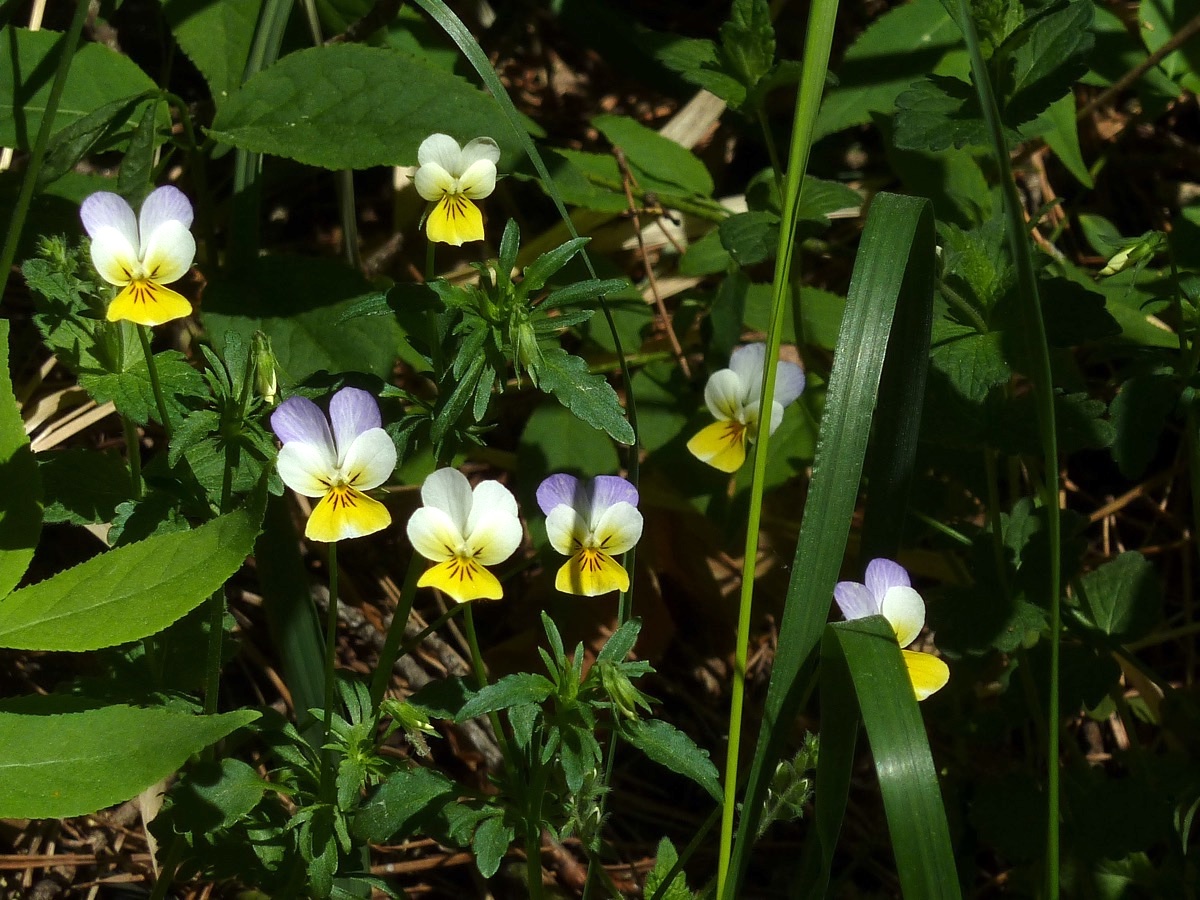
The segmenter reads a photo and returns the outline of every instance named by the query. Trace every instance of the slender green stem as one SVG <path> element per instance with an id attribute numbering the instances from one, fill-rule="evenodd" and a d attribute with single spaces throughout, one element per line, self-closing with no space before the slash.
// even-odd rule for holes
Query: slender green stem
<path id="1" fill-rule="evenodd" d="M 337 542 L 328 544 L 328 570 L 329 592 L 325 639 L 324 668 L 325 679 L 324 686 L 323 735 L 325 745 L 332 743 L 332 724 L 336 693 L 336 644 L 338 620 L 338 579 Z M 323 800 L 330 800 L 334 789 L 333 756 L 327 749 L 322 755 L 319 795 Z"/>
<path id="2" fill-rule="evenodd" d="M 165 858 L 162 860 L 158 876 L 151 894 L 149 900 L 164 900 L 173 880 L 176 870 L 181 859 L 186 845 L 183 836 L 176 834 L 172 839 Z"/>
<path id="3" fill-rule="evenodd" d="M 150 383 L 157 408 L 163 428 L 169 442 L 173 434 L 173 430 L 165 397 L 161 385 L 151 345 L 150 332 L 149 327 L 142 325 L 135 325 L 146 361 Z"/>
<path id="4" fill-rule="evenodd" d="M 762 133 L 763 140 L 766 147 L 773 172 L 775 187 L 780 196 L 782 203 L 783 189 L 783 168 L 765 112 L 760 102 L 756 109 L 756 118 Z"/>
<path id="5" fill-rule="evenodd" d="M 1047 715 L 1047 787 L 1048 807 L 1046 845 L 1047 870 L 1046 883 L 1047 896 L 1053 900 L 1060 896 L 1060 848 L 1059 825 L 1060 803 L 1060 704 L 1059 691 L 1061 626 L 1061 524 L 1058 509 L 1059 480 L 1056 423 L 1050 357 L 1027 229 L 1011 168 L 1009 149 L 1002 130 L 999 109 L 989 78 L 972 17 L 969 0 L 957 0 L 959 24 L 962 28 L 970 59 L 973 77 L 990 137 L 1003 193 L 1008 235 L 1017 267 L 1023 333 L 1031 366 L 1039 428 L 1042 439 L 1045 474 L 1042 498 L 1047 514 L 1047 535 L 1050 554 L 1049 600 L 1050 617 L 1051 666 Z"/>
<path id="6" fill-rule="evenodd" d="M 427 240 L 427 248 L 425 268 L 425 279 L 426 283 L 432 282 L 436 278 L 435 249 L 436 243 L 431 240 Z"/>
<path id="7" fill-rule="evenodd" d="M 470 603 L 466 603 L 463 618 L 464 629 L 471 655 L 473 669 L 479 690 L 486 687 L 488 683 L 487 673 L 480 649 L 473 617 L 473 609 Z M 488 716 L 505 761 L 511 771 L 515 771 L 515 765 L 511 750 L 497 713 L 492 711 Z"/>
<path id="8" fill-rule="evenodd" d="M 0 253 L 0 298 L 3 297 L 22 231 L 35 191 L 58 108 L 75 52 L 78 45 L 89 6 L 89 0 L 76 0 L 75 12 L 69 27 L 59 44 L 58 64 L 26 170 L 22 179 L 16 202 L 9 216 L 9 224 L 4 245 Z"/>
<path id="9" fill-rule="evenodd" d="M 816 0 L 811 8 L 805 42 L 803 70 L 796 101 L 783 197 L 782 218 L 772 292 L 772 314 L 768 337 L 760 410 L 772 409 L 778 360 L 790 282 L 801 191 L 827 71 L 838 0 Z M 716 896 L 722 900 L 733 895 L 737 886 L 728 882 L 732 853 L 746 669 L 755 571 L 770 436 L 768 427 L 759 430 L 755 448 L 743 567 L 729 723 L 729 739 L 724 776 L 724 792 Z"/>
<path id="10" fill-rule="evenodd" d="M 417 580 L 425 564 L 423 558 L 414 552 L 411 558 L 401 590 L 401 594 L 380 653 L 372 680 L 370 694 L 373 709 L 377 709 L 382 701 L 390 683 L 394 665 L 399 656 L 402 642 L 415 597 Z M 451 613 L 458 609 L 457 605 L 451 609 Z"/>
<path id="11" fill-rule="evenodd" d="M 211 594 L 207 602 L 209 632 L 206 668 L 206 683 L 204 709 L 206 715 L 214 715 L 218 710 L 219 693 L 224 632 L 225 597 L 223 588 L 219 588 Z"/>
<path id="12" fill-rule="evenodd" d="M 528 890 L 531 900 L 541 900 L 543 895 L 541 857 L 542 833 L 542 801 L 545 790 L 547 775 L 547 766 L 541 762 L 540 755 L 530 754 L 530 762 L 534 769 L 528 797 L 528 806 L 526 812 L 526 831 L 525 838 Z"/>
<path id="13" fill-rule="evenodd" d="M 943 281 L 939 280 L 937 284 L 937 288 L 947 302 L 969 320 L 979 333 L 984 334 L 989 332 L 990 328 L 987 322 L 971 304 Z"/>
<path id="14" fill-rule="evenodd" d="M 121 417 L 126 445 L 131 481 L 132 496 L 134 500 L 140 500 L 143 496 L 143 484 L 141 474 L 141 461 L 140 457 L 141 449 L 137 426 L 125 415 Z"/>

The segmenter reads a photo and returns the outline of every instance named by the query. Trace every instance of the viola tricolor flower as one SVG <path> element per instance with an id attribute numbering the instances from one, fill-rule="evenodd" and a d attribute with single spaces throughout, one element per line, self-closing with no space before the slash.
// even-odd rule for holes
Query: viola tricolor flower
<path id="1" fill-rule="evenodd" d="M 834 588 L 834 597 L 844 617 L 849 621 L 880 614 L 891 624 L 901 648 L 905 648 L 915 640 L 924 625 L 925 604 L 918 592 L 912 588 L 908 574 L 903 567 L 891 560 L 877 557 L 867 565 L 864 583 L 840 582 Z M 927 653 L 902 649 L 902 653 L 917 699 L 923 700 L 942 688 L 949 681 L 949 669 L 941 659 Z"/>
<path id="2" fill-rule="evenodd" d="M 175 187 L 165 185 L 155 190 L 146 198 L 137 217 L 128 203 L 116 193 L 98 192 L 84 199 L 80 212 L 83 225 L 91 239 L 91 256 L 96 269 L 104 280 L 122 289 L 106 310 L 108 321 L 127 320 L 141 325 L 152 326 L 190 315 L 192 307 L 187 298 L 164 286 L 182 278 L 192 266 L 196 245 L 189 229 L 193 219 L 193 208 L 185 195 Z"/>
<path id="3" fill-rule="evenodd" d="M 599 476 L 586 483 L 567 474 L 557 474 L 545 479 L 537 490 L 537 502 L 547 517 L 546 527 L 549 540 L 555 551 L 570 557 L 557 573 L 556 588 L 562 592 L 585 596 L 598 596 L 614 590 L 626 592 L 630 584 L 629 574 L 614 558 L 633 548 L 642 535 L 643 519 L 637 508 L 639 496 L 636 488 L 625 479 L 613 476 Z"/>
<path id="4" fill-rule="evenodd" d="M 307 522 L 305 534 L 311 540 L 331 542 L 368 535 L 389 526 L 392 517 L 384 505 L 363 493 L 384 483 L 395 469 L 397 457 L 394 443 L 382 427 L 377 400 L 365 390 L 347 387 L 334 394 L 329 405 L 329 421 L 314 402 L 300 396 L 286 399 L 271 415 L 271 427 L 283 444 L 278 456 L 278 472 L 285 484 L 301 495 L 320 499 Z"/>
<path id="5" fill-rule="evenodd" d="M 499 580 L 485 567 L 502 563 L 519 547 L 523 536 L 515 498 L 509 490 L 495 480 L 482 481 L 473 490 L 465 475 L 453 468 L 441 468 L 427 477 L 420 491 L 424 505 L 408 521 L 407 532 L 415 552 L 438 564 L 424 572 L 417 586 L 438 588 L 459 603 L 480 599 L 500 599 L 503 593 Z"/>
<path id="6" fill-rule="evenodd" d="M 748 442 L 757 438 L 760 416 L 760 401 L 765 368 L 766 344 L 756 343 L 737 348 L 731 355 L 729 367 L 713 373 L 705 386 L 705 402 L 716 421 L 696 434 L 687 444 L 688 450 L 700 460 L 726 473 L 736 472 L 745 462 Z M 770 434 L 774 433 L 780 425 L 785 407 L 801 396 L 805 386 L 805 376 L 801 367 L 791 362 L 778 361 L 776 371 L 775 393 L 771 409 Z"/>
<path id="7" fill-rule="evenodd" d="M 495 141 L 488 137 L 477 137 L 462 147 L 449 135 L 438 133 L 425 138 L 418 150 L 419 167 L 414 176 L 416 190 L 425 200 L 436 203 L 425 220 L 428 240 L 459 246 L 464 242 L 482 240 L 484 235 L 482 214 L 473 201 L 489 196 L 495 187 L 500 150 Z"/>

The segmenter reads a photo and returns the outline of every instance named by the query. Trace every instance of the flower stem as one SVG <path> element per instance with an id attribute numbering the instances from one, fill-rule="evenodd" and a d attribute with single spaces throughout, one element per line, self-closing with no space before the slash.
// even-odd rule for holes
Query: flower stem
<path id="1" fill-rule="evenodd" d="M 370 695 L 373 708 L 377 709 L 382 701 L 391 680 L 393 666 L 399 657 L 402 641 L 415 597 L 417 579 L 424 563 L 422 557 L 413 552 L 405 577 L 400 597 L 379 656 L 372 680 Z M 450 612 L 457 610 L 456 605 Z"/>
<path id="2" fill-rule="evenodd" d="M 473 615 L 473 610 L 470 603 L 464 603 L 464 628 L 472 659 L 472 664 L 478 688 L 481 689 L 487 686 L 488 682 L 486 669 L 479 646 Z M 506 763 L 510 769 L 514 769 L 514 762 L 508 742 L 497 713 L 489 712 L 488 717 L 494 731 L 496 739 Z"/>
<path id="3" fill-rule="evenodd" d="M 132 496 L 135 501 L 143 498 L 143 484 L 141 474 L 140 441 L 136 425 L 126 416 L 122 415 L 121 418 L 123 427 L 131 481 Z"/>
<path id="4" fill-rule="evenodd" d="M 149 327 L 142 325 L 137 325 L 136 327 L 146 360 L 149 378 L 158 411 L 168 442 L 172 437 L 173 431 L 164 394 L 163 393 L 151 345 Z"/>
<path id="5" fill-rule="evenodd" d="M 332 740 L 332 723 L 336 689 L 336 678 L 335 674 L 338 596 L 338 578 L 337 543 L 329 543 L 328 563 L 329 598 L 326 624 L 324 669 L 325 675 L 324 694 L 323 729 L 324 744 L 329 744 Z M 319 795 L 323 800 L 331 799 L 335 783 L 332 770 L 333 756 L 331 751 L 325 750 L 322 755 Z"/>

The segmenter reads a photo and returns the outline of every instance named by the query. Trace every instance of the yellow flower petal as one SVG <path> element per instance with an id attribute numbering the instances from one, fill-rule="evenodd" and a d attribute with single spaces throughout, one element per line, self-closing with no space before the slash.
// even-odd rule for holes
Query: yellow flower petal
<path id="1" fill-rule="evenodd" d="M 705 427 L 688 442 L 687 449 L 700 460 L 726 473 L 736 472 L 744 464 L 746 457 L 746 427 L 740 423 L 732 420 L 722 420 Z"/>
<path id="2" fill-rule="evenodd" d="M 947 684 L 950 676 L 948 666 L 939 658 L 928 653 L 906 650 L 901 650 L 917 700 L 921 701 L 935 693 Z"/>
<path id="3" fill-rule="evenodd" d="M 418 581 L 418 587 L 432 587 L 437 588 L 460 604 L 478 599 L 500 599 L 503 594 L 500 582 L 491 572 L 469 557 L 456 556 L 427 570 Z"/>
<path id="4" fill-rule="evenodd" d="M 192 310 L 191 302 L 177 292 L 148 280 L 130 281 L 107 308 L 107 319 L 111 322 L 126 320 L 142 325 L 154 326 L 190 315 Z"/>
<path id="5" fill-rule="evenodd" d="M 314 509 L 307 524 L 305 534 L 309 539 L 324 542 L 333 542 L 368 535 L 386 528 L 391 522 L 391 515 L 383 504 L 350 487 L 343 485 L 332 489 L 326 494 Z"/>
<path id="6" fill-rule="evenodd" d="M 581 550 L 574 555 L 559 569 L 556 579 L 556 589 L 562 592 L 583 596 L 597 596 L 614 591 L 627 591 L 629 587 L 629 576 L 625 569 L 610 556 L 597 550 L 588 548 Z"/>
<path id="7" fill-rule="evenodd" d="M 483 240 L 484 234 L 482 215 L 479 209 L 471 200 L 460 194 L 447 194 L 440 199 L 429 214 L 426 221 L 427 235 L 431 241 L 447 243 L 457 247 L 467 241 Z"/>

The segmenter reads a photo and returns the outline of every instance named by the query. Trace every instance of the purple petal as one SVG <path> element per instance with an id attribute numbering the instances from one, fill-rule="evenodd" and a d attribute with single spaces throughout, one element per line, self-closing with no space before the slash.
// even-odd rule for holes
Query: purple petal
<path id="1" fill-rule="evenodd" d="M 331 399 L 329 408 L 330 418 L 340 461 L 345 452 L 357 437 L 369 429 L 381 427 L 381 417 L 377 401 L 369 392 L 351 387 L 346 387 L 336 393 Z"/>
<path id="2" fill-rule="evenodd" d="M 865 577 L 865 585 L 870 592 L 876 604 L 880 608 L 885 595 L 890 587 L 911 587 L 909 576 L 905 569 L 894 561 L 884 558 L 878 558 L 871 561 L 866 568 Z"/>
<path id="3" fill-rule="evenodd" d="M 623 478 L 616 476 L 598 476 L 592 480 L 591 491 L 591 502 L 593 514 L 596 519 L 609 508 L 619 502 L 626 502 L 636 508 L 639 500 L 638 491 L 630 482 Z"/>
<path id="4" fill-rule="evenodd" d="M 139 225 L 141 240 L 145 243 L 159 226 L 169 221 L 177 221 L 189 230 L 194 216 L 192 205 L 182 191 L 169 185 L 158 188 L 150 193 L 142 205 L 139 215 Z"/>
<path id="5" fill-rule="evenodd" d="M 548 477 L 539 486 L 536 492 L 536 498 L 539 506 L 544 514 L 548 516 L 558 505 L 566 505 L 572 508 L 578 508 L 579 504 L 587 505 L 587 494 L 586 489 L 576 477 L 567 474 L 559 473 Z"/>
<path id="6" fill-rule="evenodd" d="M 834 598 L 846 620 L 855 620 L 880 613 L 880 606 L 878 602 L 864 584 L 846 581 L 837 583 L 834 589 Z"/>
<path id="7" fill-rule="evenodd" d="M 336 459 L 332 435 L 325 417 L 315 403 L 303 397 L 296 396 L 286 399 L 271 415 L 271 428 L 282 443 L 299 442 L 308 444 L 322 449 L 327 455 Z"/>
<path id="8" fill-rule="evenodd" d="M 94 238 L 100 229 L 106 227 L 115 228 L 128 242 L 135 253 L 140 253 L 137 222 L 132 209 L 126 201 L 117 194 L 109 192 L 97 192 L 84 199 L 80 209 L 80 216 L 84 227 L 90 237 Z"/>
<path id="9" fill-rule="evenodd" d="M 778 361 L 776 371 L 776 379 L 774 400 L 783 407 L 788 406 L 798 398 L 804 391 L 806 380 L 803 369 L 797 364 L 785 361 Z"/>

